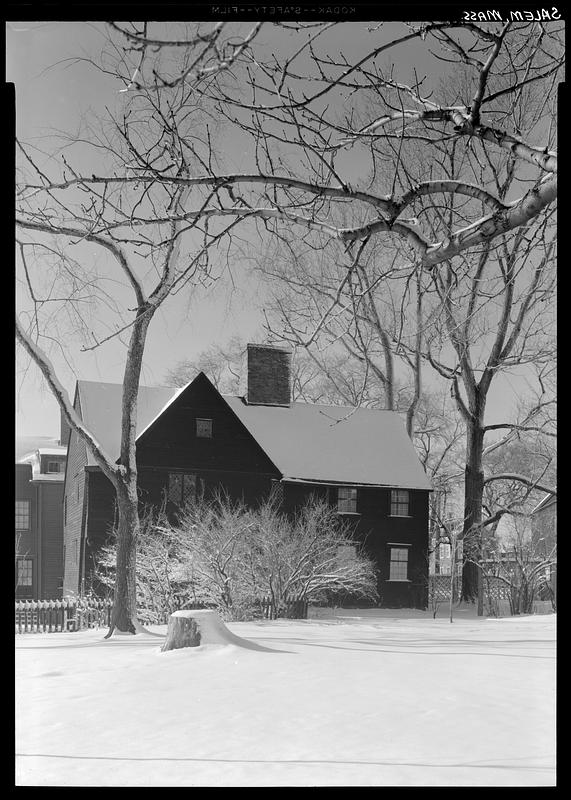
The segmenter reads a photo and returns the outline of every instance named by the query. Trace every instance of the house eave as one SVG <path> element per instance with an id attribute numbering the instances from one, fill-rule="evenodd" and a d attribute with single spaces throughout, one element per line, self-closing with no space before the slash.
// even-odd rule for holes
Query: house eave
<path id="1" fill-rule="evenodd" d="M 343 486 L 371 488 L 382 488 L 386 489 L 393 488 L 399 488 L 420 491 L 434 491 L 432 487 L 422 487 L 400 484 L 394 484 L 367 482 L 362 481 L 358 482 L 353 481 L 330 479 L 321 479 L 287 476 L 283 476 L 282 483 L 305 484 L 327 486 Z"/>

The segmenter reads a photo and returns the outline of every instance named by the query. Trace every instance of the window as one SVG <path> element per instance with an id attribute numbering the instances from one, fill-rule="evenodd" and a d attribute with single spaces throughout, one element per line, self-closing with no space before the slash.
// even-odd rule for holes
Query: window
<path id="1" fill-rule="evenodd" d="M 15 500 L 15 524 L 16 530 L 30 530 L 30 502 L 26 500 L 21 501 Z"/>
<path id="2" fill-rule="evenodd" d="M 198 418 L 196 420 L 196 436 L 199 438 L 212 438 L 212 419 Z"/>
<path id="3" fill-rule="evenodd" d="M 441 543 L 439 546 L 439 559 L 442 560 L 451 559 L 451 545 L 448 543 Z"/>
<path id="4" fill-rule="evenodd" d="M 189 501 L 194 501 L 196 498 L 197 478 L 195 474 L 179 473 L 169 473 L 168 480 L 168 500 L 178 505 L 182 505 Z"/>
<path id="5" fill-rule="evenodd" d="M 60 471 L 60 462 L 56 461 L 48 461 L 47 464 L 47 472 L 50 473 L 59 473 Z"/>
<path id="6" fill-rule="evenodd" d="M 352 561 L 356 559 L 357 553 L 357 546 L 353 544 L 345 544 L 337 546 L 337 557 L 340 562 L 344 563 Z"/>
<path id="7" fill-rule="evenodd" d="M 404 581 L 408 580 L 408 547 L 390 547 L 390 571 L 389 580 L 394 581 Z"/>
<path id="8" fill-rule="evenodd" d="M 33 584 L 33 561 L 30 559 L 16 559 L 16 587 L 31 587 Z"/>
<path id="9" fill-rule="evenodd" d="M 337 510 L 341 513 L 357 513 L 357 489 L 349 487 L 339 487 L 337 491 Z"/>
<path id="10" fill-rule="evenodd" d="M 391 505 L 390 516 L 409 516 L 409 490 L 391 490 Z"/>

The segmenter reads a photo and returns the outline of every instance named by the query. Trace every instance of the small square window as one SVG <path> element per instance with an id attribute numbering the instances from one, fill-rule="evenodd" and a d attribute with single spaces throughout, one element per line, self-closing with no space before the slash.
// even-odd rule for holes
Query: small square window
<path id="1" fill-rule="evenodd" d="M 391 508 L 390 512 L 391 516 L 409 516 L 410 499 L 409 490 L 391 490 Z"/>
<path id="2" fill-rule="evenodd" d="M 408 578 L 408 548 L 404 547 L 391 547 L 390 552 L 390 572 L 389 579 L 397 581 L 406 581 Z"/>
<path id="3" fill-rule="evenodd" d="M 56 461 L 48 461 L 47 466 L 47 472 L 50 473 L 58 473 L 61 471 L 60 468 L 60 462 Z"/>
<path id="4" fill-rule="evenodd" d="M 198 418 L 196 420 L 196 436 L 199 438 L 212 438 L 212 419 Z"/>
<path id="5" fill-rule="evenodd" d="M 337 494 L 337 511 L 341 513 L 356 513 L 357 509 L 357 489 L 349 487 L 338 487 Z"/>
<path id="6" fill-rule="evenodd" d="M 15 526 L 16 530 L 30 530 L 30 502 L 26 500 L 21 501 L 15 500 Z"/>

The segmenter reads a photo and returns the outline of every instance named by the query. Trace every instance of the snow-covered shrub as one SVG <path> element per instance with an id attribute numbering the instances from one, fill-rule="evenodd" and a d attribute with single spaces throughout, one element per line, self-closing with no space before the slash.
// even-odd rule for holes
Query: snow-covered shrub
<path id="1" fill-rule="evenodd" d="M 204 501 L 189 504 L 180 512 L 176 523 L 169 521 L 164 511 L 149 512 L 143 522 L 139 539 L 137 562 L 137 595 L 140 619 L 148 622 L 162 621 L 177 608 L 204 607 L 216 608 L 226 620 L 252 619 L 262 615 L 262 609 L 269 606 L 271 617 L 285 616 L 288 600 L 299 599 L 314 602 L 377 601 L 375 563 L 361 552 L 334 510 L 322 503 L 310 502 L 291 519 L 283 515 L 271 499 L 254 510 L 219 495 L 210 502 Z M 112 586 L 114 576 L 114 547 L 112 542 L 99 553 L 96 573 L 100 583 Z"/>
<path id="2" fill-rule="evenodd" d="M 287 600 L 295 598 L 316 602 L 326 600 L 329 594 L 335 593 L 361 600 L 376 600 L 376 575 L 374 563 L 357 548 L 334 510 L 322 503 L 310 502 L 291 519 L 282 513 L 271 499 L 255 510 L 219 497 L 209 503 L 190 504 L 183 512 L 176 527 L 170 527 L 168 532 L 187 553 L 186 565 L 187 579 L 227 617 L 235 619 L 257 616 L 261 598 L 269 598 L 272 616 L 284 615 Z M 353 551 L 351 557 L 346 556 L 349 548 Z"/>

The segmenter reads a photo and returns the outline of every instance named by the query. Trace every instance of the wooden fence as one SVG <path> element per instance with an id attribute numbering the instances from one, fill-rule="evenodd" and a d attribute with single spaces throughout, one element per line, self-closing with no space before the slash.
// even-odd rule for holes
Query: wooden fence
<path id="1" fill-rule="evenodd" d="M 110 622 L 112 605 L 112 600 L 89 601 L 89 604 L 70 600 L 58 601 L 49 601 L 16 601 L 15 606 L 15 633 L 28 633 L 73 631 L 82 629 L 108 626 Z"/>
<path id="2" fill-rule="evenodd" d="M 15 633 L 30 633 L 74 631 L 90 628 L 105 627 L 110 625 L 113 600 L 93 600 L 86 602 L 71 600 L 39 601 L 25 600 L 15 602 Z M 277 606 L 271 598 L 267 597 L 260 600 L 258 605 L 262 618 L 267 619 L 287 618 L 292 619 L 306 619 L 308 612 L 308 601 L 298 598 L 286 599 Z M 159 618 L 154 616 L 148 619 L 144 609 L 140 609 L 140 616 L 143 624 L 151 622 L 157 624 L 168 622 L 169 613 L 167 612 Z M 206 608 L 204 604 L 194 604 L 194 608 Z"/>
<path id="3" fill-rule="evenodd" d="M 302 598 L 288 598 L 283 600 L 279 605 L 270 597 L 266 597 L 260 601 L 260 605 L 263 618 L 268 619 L 286 618 L 291 619 L 307 619 L 308 609 L 308 601 Z"/>

